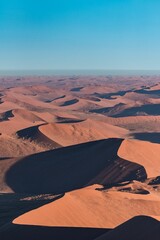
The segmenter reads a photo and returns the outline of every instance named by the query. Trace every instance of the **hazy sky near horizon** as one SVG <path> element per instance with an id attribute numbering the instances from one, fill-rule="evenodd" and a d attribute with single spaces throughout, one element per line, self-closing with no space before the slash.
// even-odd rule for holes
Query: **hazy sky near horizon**
<path id="1" fill-rule="evenodd" d="M 7 69 L 144 69 L 160 69 L 160 0 L 0 0 L 0 69 L 4 70 Z"/>

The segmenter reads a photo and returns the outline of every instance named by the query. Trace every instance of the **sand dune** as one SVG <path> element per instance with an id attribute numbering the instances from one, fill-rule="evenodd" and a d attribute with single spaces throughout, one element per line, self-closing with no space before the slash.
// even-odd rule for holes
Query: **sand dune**
<path id="1" fill-rule="evenodd" d="M 17 131 L 16 134 L 19 138 L 24 139 L 29 139 L 29 140 L 34 142 L 41 146 L 42 147 L 46 147 L 48 149 L 53 149 L 61 146 L 61 145 L 47 137 L 47 136 L 42 133 L 44 132 L 39 131 L 40 126 L 32 126 L 34 127 L 30 127 L 22 130 Z"/>
<path id="2" fill-rule="evenodd" d="M 121 117 L 134 116 L 138 115 L 142 116 L 149 115 L 153 115 L 157 116 L 160 115 L 160 105 L 159 103 L 157 104 L 147 104 L 139 106 L 137 106 L 125 109 L 125 110 L 118 112 L 120 113 L 116 113 L 110 116 L 114 117 Z"/>
<path id="3" fill-rule="evenodd" d="M 25 109 L 12 109 L 14 110 L 5 111 L 7 112 L 0 113 L 0 121 L 6 121 L 13 117 L 20 118 L 19 121 L 23 119 L 26 121 L 28 121 L 33 122 L 33 123 L 37 121 L 38 122 L 44 122 L 44 120 L 32 112 Z"/>
<path id="4" fill-rule="evenodd" d="M 127 136 L 129 132 L 123 128 L 118 127 L 105 123 L 88 119 L 86 120 L 81 120 L 77 118 L 71 118 L 72 114 L 70 118 L 57 116 L 53 116 L 54 120 L 59 123 L 51 123 L 38 125 L 23 129 L 16 132 L 17 136 L 21 138 L 33 140 L 38 143 L 40 143 L 43 145 L 50 146 L 50 148 L 61 146 L 67 146 L 85 142 L 107 138 L 118 137 L 123 137 Z M 28 120 L 33 121 L 33 123 L 36 123 L 36 119 L 41 120 L 30 112 L 20 111 L 19 112 L 25 114 L 21 116 Z M 68 115 L 63 115 L 66 116 Z"/>
<path id="5" fill-rule="evenodd" d="M 16 192 L 47 193 L 51 192 L 57 194 L 62 193 L 96 183 L 96 184 L 111 185 L 115 183 L 134 179 L 141 180 L 146 179 L 147 175 L 144 167 L 135 162 L 128 161 L 118 157 L 117 153 L 122 141 L 121 139 L 108 139 L 106 140 L 101 140 L 73 146 L 40 153 L 23 158 L 12 165 L 8 172 L 6 174 L 6 183 Z M 32 172 L 29 171 L 31 167 Z"/>
<path id="6" fill-rule="evenodd" d="M 7 194 L 6 193 L 2 193 L 1 195 L 0 193 L 0 206 L 3 211 L 1 211 L 0 228 L 0 232 L 6 227 L 10 227 L 14 218 L 26 212 L 44 205 L 45 204 L 52 202 L 59 199 L 62 196 L 58 195 L 56 196 L 51 194 L 45 195 L 41 195 L 21 194 L 15 194 L 11 193 Z"/>
<path id="7" fill-rule="evenodd" d="M 155 215 L 155 213 L 160 216 L 160 201 L 158 196 L 153 192 L 146 196 L 142 194 L 137 194 L 122 192 L 104 191 L 96 190 L 102 187 L 99 185 L 93 185 L 93 186 L 74 191 L 67 193 L 63 197 L 58 200 L 31 211 L 20 216 L 13 221 L 14 224 L 30 225 L 51 226 L 70 226 L 89 227 L 110 228 L 114 228 L 133 217 L 139 215 Z M 154 222 L 158 222 L 155 219 Z"/>
<path id="8" fill-rule="evenodd" d="M 32 154 L 36 152 L 40 152 L 44 150 L 43 148 L 34 143 L 31 143 L 30 141 L 18 139 L 16 136 L 9 136 L 5 134 L 1 134 L 0 137 L 0 158 L 9 157 L 20 157 L 28 155 L 28 154 Z"/>
<path id="9" fill-rule="evenodd" d="M 13 188 L 16 192 L 34 192 L 45 193 L 51 191 L 57 193 L 63 193 L 72 189 L 81 187 L 85 185 L 102 170 L 104 166 L 108 165 L 110 160 L 114 160 L 117 156 L 116 153 L 120 144 L 122 140 L 118 139 L 112 139 L 108 140 L 105 140 L 78 145 L 73 146 L 40 153 L 41 154 L 28 156 L 28 157 L 18 161 L 12 166 L 6 175 L 6 180 L 9 185 L 11 184 Z M 103 151 L 103 154 L 97 156 L 97 150 Z M 12 177 L 15 178 L 15 174 L 17 179 L 12 183 Z M 93 166 L 90 170 L 90 163 Z M 30 172 L 29 168 L 32 168 L 32 172 Z M 103 146 L 107 146 L 104 149 Z M 26 177 L 23 177 L 25 173 Z M 18 173 L 20 170 L 21 174 Z M 40 176 L 44 175 L 43 178 Z M 108 156 L 106 160 L 106 156 Z M 36 163 L 38 160 L 38 164 Z M 46 179 L 45 181 L 42 179 Z"/>
<path id="10" fill-rule="evenodd" d="M 44 120 L 36 115 L 36 114 L 30 111 L 29 111 L 22 109 L 14 109 L 12 112 L 12 113 L 14 116 L 18 116 L 23 119 L 27 120 L 31 122 L 44 122 Z"/>
<path id="11" fill-rule="evenodd" d="M 135 162 L 143 166 L 144 166 L 145 169 L 148 177 L 152 177 L 160 175 L 160 145 L 158 144 L 154 144 L 147 142 L 132 140 L 124 140 L 121 145 L 118 151 L 118 156 L 119 156 L 133 162 Z"/>
<path id="12" fill-rule="evenodd" d="M 160 199 L 159 195 L 160 189 L 160 147 L 159 143 L 160 119 L 160 81 L 159 76 L 31 76 L 14 76 L 12 77 L 0 77 L 0 210 L 1 214 L 0 221 L 0 239 L 7 240 L 45 240 L 64 240 L 68 239 L 85 240 L 111 240 L 130 239 L 145 240 L 149 239 L 160 240 Z"/>
<path id="13" fill-rule="evenodd" d="M 48 151 L 33 155 L 20 159 L 15 159 L 6 173 L 6 182 L 14 191 L 18 192 L 49 193 L 50 190 L 54 193 L 63 193 L 70 190 L 83 187 L 87 185 L 98 184 L 102 184 L 106 187 L 111 187 L 118 183 L 125 181 L 138 180 L 144 180 L 148 177 L 155 177 L 159 176 L 159 156 L 158 152 L 159 148 L 158 144 L 145 143 L 140 141 L 115 139 L 107 139 L 73 146 L 50 151 Z M 138 145 L 140 145 L 138 153 L 134 148 Z M 126 152 L 125 147 L 127 146 L 130 152 Z M 36 151 L 33 147 L 33 145 L 30 151 Z M 31 173 L 29 173 L 29 168 L 33 169 Z M 31 147 L 31 143 L 27 146 Z M 153 161 L 155 161 L 155 165 L 153 165 Z M 142 192 L 146 189 L 142 188 Z M 91 163 L 92 168 L 89 167 Z M 10 156 L 13 154 L 11 151 Z M 41 177 L 43 174 L 44 178 Z M 29 152 L 29 150 L 25 149 Z"/>
<path id="14" fill-rule="evenodd" d="M 39 131 L 49 138 L 61 145 L 66 146 L 85 142 L 107 138 L 121 137 L 124 136 L 124 137 L 129 133 L 125 129 L 107 124 L 108 123 L 103 123 L 98 121 L 94 121 L 89 119 L 86 120 L 74 123 L 72 123 L 72 121 L 68 123 L 58 124 L 52 123 L 44 125 L 39 126 Z"/>

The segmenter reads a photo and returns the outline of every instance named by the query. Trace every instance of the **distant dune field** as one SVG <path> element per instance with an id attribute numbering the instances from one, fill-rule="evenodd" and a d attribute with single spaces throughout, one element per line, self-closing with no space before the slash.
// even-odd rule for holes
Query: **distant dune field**
<path id="1" fill-rule="evenodd" d="M 0 77 L 0 209 L 0 240 L 73 240 L 142 240 L 160 240 L 160 94 L 160 78 L 156 76 L 75 76 L 71 77 L 57 76 L 39 76 L 31 77 Z"/>

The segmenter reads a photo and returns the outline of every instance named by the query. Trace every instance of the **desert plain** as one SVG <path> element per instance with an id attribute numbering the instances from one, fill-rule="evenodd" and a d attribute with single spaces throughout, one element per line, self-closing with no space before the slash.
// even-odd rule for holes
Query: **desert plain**
<path id="1" fill-rule="evenodd" d="M 160 76 L 111 76 L 73 76 L 0 76 L 0 239 L 5 240 L 121 240 L 160 240 L 160 93 Z"/>

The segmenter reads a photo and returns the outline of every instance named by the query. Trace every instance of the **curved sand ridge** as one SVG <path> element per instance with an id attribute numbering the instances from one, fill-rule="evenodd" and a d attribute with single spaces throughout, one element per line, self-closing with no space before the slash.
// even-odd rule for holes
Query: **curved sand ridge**
<path id="1" fill-rule="evenodd" d="M 45 135 L 40 131 L 39 130 L 39 126 L 33 126 L 28 128 L 27 128 L 17 131 L 16 134 L 19 138 L 26 139 L 30 139 L 28 140 L 33 141 L 43 147 L 48 147 L 46 148 L 51 149 L 56 148 L 62 146 L 60 145 L 56 142 L 52 140 Z"/>
<path id="2" fill-rule="evenodd" d="M 82 227 L 107 228 L 113 228 L 135 216 L 139 215 L 156 216 L 159 220 L 160 212 L 160 201 L 158 193 L 152 188 L 144 183 L 136 182 L 123 184 L 124 181 L 130 181 L 135 179 L 140 180 L 146 179 L 147 175 L 145 170 L 144 165 L 140 165 L 140 159 L 129 161 L 118 157 L 120 151 L 122 151 L 127 141 L 119 139 L 109 139 L 72 146 L 29 156 L 18 161 L 13 164 L 6 174 L 6 183 L 16 192 L 22 193 L 27 192 L 36 193 L 44 193 L 51 192 L 55 194 L 66 193 L 63 197 L 58 200 L 31 211 L 20 216 L 13 221 L 14 224 L 32 225 L 41 226 Z M 128 141 L 134 144 L 140 144 L 139 153 L 142 156 L 146 150 L 148 156 L 151 150 L 156 151 L 157 144 L 151 144 L 146 148 L 145 142 L 130 140 Z M 150 154 L 150 158 L 145 159 L 145 167 L 150 164 L 149 160 L 154 160 L 154 155 Z M 158 163 L 153 168 L 153 173 L 157 174 Z M 93 184 L 104 184 L 104 189 L 101 185 L 86 186 Z M 115 185 L 120 183 L 119 187 L 110 187 Z M 111 188 L 105 190 L 106 186 Z"/>
<path id="3" fill-rule="evenodd" d="M 14 109 L 13 111 L 12 109 L 12 114 L 17 117 L 19 117 L 25 120 L 32 122 L 37 122 L 35 121 L 39 122 L 43 122 L 45 121 L 34 113 L 25 109 Z"/>
<path id="4" fill-rule="evenodd" d="M 46 121 L 35 113 L 31 111 L 29 111 L 25 109 L 13 109 L 11 110 L 0 113 L 0 132 L 8 135 L 11 136 L 16 132 L 22 129 L 33 126 L 38 124 L 42 124 Z"/>
<path id="5" fill-rule="evenodd" d="M 85 240 L 122 240 L 145 240 L 149 239 L 160 240 L 160 225 L 158 221 L 152 218 L 160 219 L 160 200 L 159 196 L 160 186 L 159 145 L 140 141 L 129 140 L 125 138 L 132 137 L 138 138 L 138 134 L 159 133 L 160 127 L 159 107 L 160 101 L 159 77 L 118 77 L 75 77 L 44 77 L 3 78 L 1 84 L 5 87 L 1 95 L 0 134 L 0 150 L 1 154 L 0 163 L 0 206 L 1 210 L 0 227 L 0 237 L 4 240 L 45 240 L 64 240 L 68 239 Z M 14 132 L 19 134 L 19 138 L 15 137 Z M 53 199 L 58 193 L 59 199 Z M 115 228 L 114 230 L 108 231 L 109 228 Z M 95 109 L 97 113 L 90 113 Z M 151 138 L 144 137 L 146 141 Z M 140 217 L 132 218 L 140 214 Z M 45 149 L 52 149 L 50 152 Z M 108 115 L 115 118 L 105 116 Z"/>
<path id="6" fill-rule="evenodd" d="M 88 119 L 86 120 L 80 120 L 76 118 L 71 118 L 57 117 L 56 119 L 60 122 L 58 123 L 49 123 L 43 124 L 36 126 L 31 127 L 17 131 L 17 135 L 22 138 L 28 138 L 44 145 L 50 145 L 50 148 L 55 147 L 74 145 L 80 143 L 88 142 L 90 141 L 103 139 L 108 138 L 117 138 L 124 137 L 128 135 L 128 131 L 122 128 L 105 123 Z"/>
<path id="7" fill-rule="evenodd" d="M 124 129 L 119 127 L 113 126 L 109 124 L 101 122 L 88 119 L 83 121 L 74 123 L 66 123 L 68 124 L 62 123 L 64 124 L 56 123 L 52 123 L 44 125 L 39 126 L 39 131 L 52 140 L 63 146 L 67 146 L 80 143 L 107 138 L 116 138 L 125 137 L 128 133 L 128 131 Z"/>
<path id="8" fill-rule="evenodd" d="M 110 185 L 119 182 L 136 179 L 141 180 L 147 178 L 146 172 L 143 166 L 120 158 L 117 154 L 119 148 L 123 140 L 121 139 L 106 139 L 67 147 L 44 152 L 28 156 L 19 160 L 15 164 L 14 163 L 6 174 L 6 182 L 15 192 L 22 193 L 51 193 L 57 194 L 66 192 L 92 184 L 99 184 Z"/>
<path id="9" fill-rule="evenodd" d="M 147 142 L 135 140 L 124 140 L 121 145 L 118 151 L 118 156 L 127 160 L 130 161 L 137 163 L 141 165 L 145 168 L 148 177 L 154 177 L 160 175 L 160 144 L 154 144 Z"/>
<path id="10" fill-rule="evenodd" d="M 61 198 L 57 201 L 48 204 L 24 214 L 14 220 L 13 223 L 17 224 L 34 225 L 46 226 L 50 226 L 85 227 L 113 228 L 135 216 L 140 215 L 160 215 L 160 201 L 158 196 L 153 192 L 148 195 L 127 193 L 123 192 L 101 191 L 95 189 L 102 187 L 99 185 L 94 185 L 89 187 L 67 193 Z"/>

